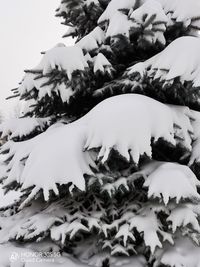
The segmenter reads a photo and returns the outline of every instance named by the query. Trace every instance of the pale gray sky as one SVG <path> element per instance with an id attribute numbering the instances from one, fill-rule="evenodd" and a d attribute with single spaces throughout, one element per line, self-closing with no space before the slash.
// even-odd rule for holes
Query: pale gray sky
<path id="1" fill-rule="evenodd" d="M 41 58 L 40 52 L 49 49 L 59 42 L 67 43 L 67 40 L 60 37 L 67 31 L 66 26 L 60 25 L 61 19 L 55 17 L 55 9 L 60 5 L 60 0 L 0 0 L 1 9 L 0 10 L 0 111 L 2 110 L 8 115 L 13 105 L 12 101 L 5 101 L 6 96 L 10 95 L 10 89 L 17 87 L 23 76 L 23 70 L 37 65 Z"/>

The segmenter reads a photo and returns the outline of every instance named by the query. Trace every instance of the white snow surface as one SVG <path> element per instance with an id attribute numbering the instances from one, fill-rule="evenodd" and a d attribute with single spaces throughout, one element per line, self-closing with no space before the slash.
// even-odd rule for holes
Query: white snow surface
<path id="1" fill-rule="evenodd" d="M 200 228 L 198 220 L 198 215 L 189 207 L 186 206 L 188 205 L 179 205 L 178 207 L 174 208 L 171 212 L 170 216 L 167 219 L 167 221 L 171 221 L 172 225 L 172 230 L 174 234 L 177 229 L 177 228 L 182 226 L 184 227 L 188 225 L 191 225 L 194 230 L 198 232 L 200 232 Z"/>
<path id="2" fill-rule="evenodd" d="M 119 10 L 122 9 L 126 9 L 130 10 L 134 5 L 136 1 L 134 0 L 112 0 L 110 2 L 105 10 L 98 20 L 98 23 L 103 23 L 101 22 L 109 21 L 108 27 L 106 31 L 106 37 L 114 36 L 120 34 L 122 34 L 129 38 L 129 31 L 132 25 L 132 21 L 128 20 L 128 16 L 124 14 Z"/>
<path id="3" fill-rule="evenodd" d="M 130 220 L 130 229 L 136 228 L 139 233 L 143 232 L 144 236 L 143 236 L 145 244 L 150 247 L 152 253 L 154 253 L 156 247 L 162 247 L 162 245 L 160 241 L 157 233 L 159 232 L 159 223 L 157 218 L 154 212 L 150 210 L 148 211 L 145 210 L 144 214 L 137 215 Z"/>
<path id="4" fill-rule="evenodd" d="M 180 81 L 184 83 L 186 81 L 192 81 L 194 87 L 200 86 L 200 56 L 199 52 L 200 46 L 200 38 L 196 37 L 187 36 L 178 38 L 169 45 L 161 52 L 143 63 L 139 63 L 128 69 L 127 74 L 130 75 L 135 72 L 140 73 L 143 78 L 144 72 L 153 79 L 159 79 L 166 82 L 166 83 L 171 82 L 177 77 L 180 77 Z M 179 53 L 176 52 L 179 51 Z"/>
<path id="5" fill-rule="evenodd" d="M 107 71 L 110 73 L 110 69 L 112 68 L 111 64 L 107 59 L 102 53 L 98 53 L 98 54 L 94 59 L 94 72 L 95 74 L 98 70 L 99 71 L 103 73 Z"/>
<path id="6" fill-rule="evenodd" d="M 77 70 L 84 71 L 88 66 L 87 60 L 83 53 L 82 49 L 78 46 L 71 46 L 67 47 L 63 44 L 58 44 L 53 48 L 47 51 L 44 55 L 39 65 L 34 68 L 33 67 L 33 71 L 41 72 L 44 76 L 39 78 L 36 77 L 40 74 L 34 73 L 27 73 L 24 77 L 18 89 L 21 96 L 22 96 L 28 92 L 31 96 L 31 92 L 34 88 L 38 91 L 38 95 L 37 100 L 41 99 L 46 95 L 51 96 L 53 91 L 59 94 L 63 102 L 68 102 L 70 98 L 73 94 L 72 88 L 64 82 L 58 83 L 56 85 L 52 84 L 48 85 L 49 79 L 45 75 L 57 69 L 60 71 L 64 71 L 67 75 L 68 79 L 71 80 L 73 72 Z"/>
<path id="7" fill-rule="evenodd" d="M 200 200 L 200 196 L 197 191 L 197 187 L 200 187 L 200 183 L 194 173 L 190 169 L 189 167 L 182 165 L 174 163 L 163 163 L 150 174 L 146 179 L 144 186 L 148 188 L 148 197 L 159 198 L 162 196 L 165 205 L 167 205 L 170 199 L 175 199 L 178 204 L 182 199 Z"/>
<path id="8" fill-rule="evenodd" d="M 114 37 L 119 34 L 125 35 L 128 39 L 129 37 L 129 33 L 130 29 L 133 25 L 132 21 L 128 19 L 128 17 L 124 14 L 120 12 L 115 12 L 117 13 L 114 13 L 110 19 L 110 20 L 106 33 L 106 37 Z"/>
<path id="9" fill-rule="evenodd" d="M 106 25 L 106 37 L 114 37 L 120 34 L 124 35 L 128 38 L 130 37 L 130 33 L 134 34 L 133 29 L 141 30 L 144 33 L 140 36 L 145 40 L 153 44 L 158 42 L 165 46 L 166 42 L 164 35 L 166 28 L 180 22 L 182 22 L 187 29 L 189 35 L 198 36 L 198 28 L 200 28 L 200 5 L 197 0 L 192 0 L 192 3 L 187 0 L 179 1 L 181 0 L 144 0 L 136 2 L 135 0 L 111 0 L 103 13 L 100 17 L 98 21 L 99 25 L 103 24 Z M 122 10 L 127 10 L 126 14 L 123 13 Z M 153 20 L 149 23 L 149 19 Z M 151 31 L 151 34 L 147 33 Z"/>
<path id="10" fill-rule="evenodd" d="M 22 184 L 24 189 L 25 188 L 35 184 L 35 190 L 31 193 L 36 194 L 40 188 L 44 188 L 44 193 L 45 199 L 48 199 L 48 192 L 51 188 L 57 195 L 58 191 L 55 183 L 64 184 L 71 182 L 82 190 L 85 188 L 85 184 L 83 176 L 83 173 L 92 174 L 89 165 L 94 165 L 88 152 L 83 153 L 82 149 L 85 137 L 84 129 L 76 124 L 72 124 L 68 127 L 60 127 L 52 129 L 29 140 L 19 143 L 10 143 L 11 147 L 10 153 L 15 155 L 7 167 L 12 169 L 11 170 L 8 175 L 7 184 L 15 180 Z M 22 161 L 20 160 L 27 156 L 29 156 L 24 167 Z M 51 150 L 49 151 L 50 146 Z"/>
<path id="11" fill-rule="evenodd" d="M 22 196 L 21 192 L 13 190 L 8 192 L 7 194 L 4 194 L 4 192 L 2 188 L 0 186 L 0 208 L 2 208 L 13 205 L 15 203 L 18 201 L 19 201 L 21 194 Z"/>
<path id="12" fill-rule="evenodd" d="M 200 16 L 200 3 L 195 0 L 190 1 L 186 0 L 144 0 L 140 1 L 139 6 L 135 6 L 136 2 L 135 0 L 111 0 L 106 9 L 100 17 L 97 23 L 101 23 L 107 21 L 111 21 L 114 16 L 121 12 L 119 10 L 125 9 L 129 10 L 129 16 L 133 12 L 132 18 L 138 18 L 138 14 L 142 19 L 142 15 L 147 13 L 148 15 L 155 14 L 161 18 L 157 21 L 162 21 L 167 22 L 168 25 L 172 25 L 177 22 L 182 22 L 187 28 L 189 25 L 189 32 L 193 34 L 198 35 L 198 31 L 191 27 L 200 27 L 200 20 L 195 18 L 197 18 Z M 157 38 L 161 40 L 160 41 L 164 42 L 164 38 L 161 35 Z"/>
<path id="13" fill-rule="evenodd" d="M 69 47 L 61 46 L 57 46 L 47 51 L 43 57 L 43 58 L 39 64 L 36 68 L 37 70 L 41 70 L 43 74 L 44 75 L 49 73 L 53 70 L 57 68 L 61 71 L 65 71 L 68 76 L 69 80 L 71 79 L 73 71 L 80 70 L 84 71 L 88 66 L 83 54 L 82 49 L 77 46 L 67 46 Z"/>
<path id="14" fill-rule="evenodd" d="M 144 35 L 145 39 L 151 43 L 156 43 L 157 40 L 161 43 L 165 45 L 166 42 L 163 33 L 166 29 L 166 25 L 168 21 L 168 19 L 164 12 L 160 3 L 155 0 L 146 0 L 145 3 L 138 8 L 133 11 L 132 14 L 130 11 L 130 19 L 132 19 L 133 20 L 132 27 L 136 28 L 141 27 L 147 23 L 150 18 L 151 20 L 152 16 L 155 16 L 152 23 L 151 23 L 146 27 L 145 28 L 146 31 L 150 31 L 152 30 L 153 35 Z M 159 31 L 155 31 L 158 27 Z M 157 26 L 156 23 L 160 23 Z M 154 26 L 155 23 L 155 28 Z"/>
<path id="15" fill-rule="evenodd" d="M 28 135 L 32 132 L 37 129 L 42 131 L 47 123 L 48 125 L 49 123 L 50 118 L 33 118 L 27 117 L 25 118 L 13 118 L 5 121 L 0 124 L 0 132 L 2 132 L 1 137 L 2 138 L 6 136 L 9 136 L 9 138 L 22 137 Z"/>
<path id="16" fill-rule="evenodd" d="M 20 94 L 21 95 L 22 95 L 33 90 L 35 87 L 38 91 L 42 87 L 43 90 L 47 90 L 45 91 L 50 92 L 50 88 L 49 90 L 48 86 L 42 86 L 42 84 L 47 82 L 48 81 L 47 78 L 43 77 L 39 79 L 35 79 L 36 75 L 31 73 L 26 73 L 24 77 L 19 87 L 18 86 L 18 90 Z"/>
<path id="17" fill-rule="evenodd" d="M 175 122 L 181 126 L 179 122 L 172 111 L 168 106 L 164 105 L 157 101 L 145 96 L 134 94 L 127 94 L 110 98 L 102 102 L 98 105 L 89 113 L 85 116 L 89 119 L 87 138 L 85 148 L 89 149 L 101 147 L 98 157 L 104 162 L 107 160 L 111 149 L 113 148 L 119 152 L 122 156 L 129 161 L 131 156 L 134 162 L 138 163 L 140 155 L 146 154 L 147 156 L 151 157 L 151 138 L 154 138 L 155 143 L 160 137 L 174 145 L 176 144 L 173 125 Z"/>
<path id="18" fill-rule="evenodd" d="M 16 180 L 23 188 L 27 188 L 35 184 L 35 188 L 32 192 L 31 196 L 35 195 L 42 187 L 44 193 L 45 199 L 48 199 L 48 192 L 52 189 L 57 195 L 58 191 L 55 183 L 64 184 L 71 182 L 83 191 L 85 188 L 84 174 L 92 174 L 90 166 L 96 167 L 94 160 L 94 154 L 91 150 L 95 148 L 99 149 L 97 157 L 103 164 L 107 161 L 113 148 L 117 152 L 129 162 L 131 158 L 137 164 L 141 156 L 145 154 L 151 158 L 151 141 L 153 137 L 155 143 L 160 137 L 173 145 L 178 144 L 175 134 L 174 124 L 178 125 L 181 130 L 186 131 L 186 125 L 180 125 L 185 120 L 178 120 L 172 108 L 148 97 L 135 94 L 129 94 L 112 97 L 103 101 L 82 118 L 70 124 L 57 127 L 51 127 L 45 132 L 29 140 L 22 142 L 17 142 L 9 141 L 2 147 L 2 151 L 9 149 L 8 158 L 13 157 L 7 167 L 5 186 Z M 184 114 L 181 116 L 188 116 Z"/>
<path id="19" fill-rule="evenodd" d="M 100 45 L 104 42 L 105 38 L 105 34 L 103 30 L 98 26 L 94 29 L 94 30 L 84 37 L 78 42 L 76 43 L 76 47 L 77 46 L 84 50 L 89 51 L 93 50 L 98 49 Z"/>
<path id="20" fill-rule="evenodd" d="M 179 237 L 176 241 L 174 246 L 169 247 L 161 252 L 161 256 L 159 261 L 158 259 L 154 266 L 159 266 L 160 263 L 164 264 L 171 267 L 195 267 L 199 266 L 200 262 L 200 248 L 189 239 L 190 238 L 184 237 Z"/>
<path id="21" fill-rule="evenodd" d="M 165 12 L 172 21 L 174 20 L 177 22 L 183 22 L 186 27 L 189 25 L 196 26 L 200 27 L 200 20 L 192 20 L 200 16 L 200 2 L 195 0 L 155 0 L 161 3 Z"/>
<path id="22" fill-rule="evenodd" d="M 37 74 L 27 73 L 24 77 L 24 78 L 21 84 L 18 89 L 19 92 L 21 96 L 22 96 L 27 93 L 31 94 L 33 89 L 36 89 L 38 92 L 38 96 L 36 102 L 41 99 L 46 95 L 48 95 L 50 98 L 52 94 L 52 92 L 58 92 L 63 102 L 68 102 L 70 98 L 73 94 L 73 92 L 70 86 L 67 86 L 65 82 L 62 82 L 55 85 L 57 86 L 51 85 L 43 85 L 49 81 L 47 77 L 42 77 L 38 79 L 36 79 Z M 26 102 L 27 102 L 31 100 L 27 100 Z"/>

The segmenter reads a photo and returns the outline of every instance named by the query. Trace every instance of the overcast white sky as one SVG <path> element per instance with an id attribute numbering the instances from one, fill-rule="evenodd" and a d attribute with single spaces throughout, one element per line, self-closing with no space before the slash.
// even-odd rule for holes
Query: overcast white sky
<path id="1" fill-rule="evenodd" d="M 31 68 L 38 64 L 41 58 L 40 52 L 49 49 L 59 42 L 67 43 L 67 40 L 60 37 L 67 31 L 66 26 L 59 24 L 62 20 L 55 17 L 55 9 L 59 6 L 60 0 L 0 0 L 0 64 L 0 112 L 2 109 L 7 116 L 10 112 L 12 105 L 13 107 L 12 101 L 5 101 L 5 97 L 10 96 L 10 89 L 17 87 L 23 76 L 23 69 Z"/>

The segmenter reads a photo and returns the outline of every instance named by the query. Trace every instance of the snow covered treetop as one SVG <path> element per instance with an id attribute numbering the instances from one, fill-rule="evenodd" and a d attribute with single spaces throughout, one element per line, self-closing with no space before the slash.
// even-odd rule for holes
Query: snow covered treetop
<path id="1" fill-rule="evenodd" d="M 34 195 L 42 188 L 46 199 L 48 199 L 48 190 L 53 190 L 57 194 L 58 192 L 56 184 L 67 184 L 71 182 L 76 186 L 82 190 L 85 188 L 84 174 L 92 175 L 92 171 L 90 167 L 96 168 L 96 159 L 103 164 L 109 160 L 113 150 L 117 151 L 121 157 L 130 162 L 131 160 L 137 165 L 141 156 L 152 157 L 152 144 L 161 139 L 175 147 L 180 142 L 186 151 L 191 150 L 191 144 L 192 140 L 189 134 L 191 131 L 191 126 L 189 118 L 185 113 L 178 113 L 173 107 L 167 106 L 147 97 L 140 95 L 128 94 L 110 98 L 102 102 L 82 118 L 70 124 L 54 128 L 50 128 L 45 132 L 27 141 L 14 143 L 10 141 L 3 146 L 2 152 L 9 151 L 7 158 L 9 162 L 7 167 L 7 171 L 4 175 L 5 179 L 5 185 L 11 184 L 15 181 L 20 184 L 25 188 L 35 186 Z M 176 139 L 177 127 L 183 139 Z M 94 153 L 94 149 L 98 151 Z"/>

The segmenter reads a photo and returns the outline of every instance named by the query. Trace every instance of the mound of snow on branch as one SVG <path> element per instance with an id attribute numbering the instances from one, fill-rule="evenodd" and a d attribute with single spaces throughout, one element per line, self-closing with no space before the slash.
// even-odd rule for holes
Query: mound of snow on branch
<path id="1" fill-rule="evenodd" d="M 151 34 L 147 34 L 146 36 L 144 35 L 145 40 L 146 40 L 151 43 L 156 43 L 157 39 L 161 44 L 165 45 L 166 41 L 163 33 L 164 33 L 166 29 L 166 25 L 168 21 L 168 19 L 164 12 L 160 3 L 159 3 L 155 0 L 148 0 L 142 5 L 131 13 L 129 18 L 132 20 L 132 26 L 130 27 L 142 29 L 145 28 L 145 31 L 150 31 L 153 33 Z"/>
<path id="2" fill-rule="evenodd" d="M 181 82 L 189 81 L 193 82 L 193 86 L 196 87 L 200 86 L 200 56 L 199 52 L 200 46 L 200 39 L 196 37 L 181 37 L 174 41 L 161 52 L 143 63 L 139 63 L 129 68 L 126 75 L 130 75 L 134 73 L 139 73 L 143 77 L 145 73 L 149 77 L 153 79 L 158 79 L 166 83 L 172 83 L 175 78 L 179 77 Z M 176 52 L 179 51 L 179 53 Z"/>
<path id="3" fill-rule="evenodd" d="M 193 34 L 195 29 L 197 32 L 199 27 L 200 29 L 200 2 L 195 0 L 155 0 L 159 2 L 160 2 L 164 10 L 168 17 L 171 21 L 171 25 L 175 22 L 181 22 L 186 26 L 184 27 L 189 27 L 189 29 Z"/>
<path id="4" fill-rule="evenodd" d="M 193 172 L 186 166 L 173 163 L 164 163 L 150 174 L 146 179 L 144 186 L 148 188 L 148 197 L 159 198 L 162 196 L 165 205 L 167 205 L 170 199 L 176 199 L 176 202 L 179 203 L 181 199 L 185 199 L 198 200 L 199 202 L 200 196 L 197 191 L 197 187 L 200 187 L 200 183 Z"/>
<path id="5" fill-rule="evenodd" d="M 60 45 L 53 48 L 46 52 L 41 61 L 37 67 L 37 70 L 41 70 L 43 74 L 44 75 L 50 73 L 52 70 L 57 69 L 61 71 L 65 71 L 69 79 L 70 80 L 72 76 L 72 73 L 77 70 L 81 70 L 83 71 L 88 66 L 87 62 L 86 62 L 83 54 L 82 49 L 77 46 L 66 47 L 64 46 L 65 45 L 61 46 Z"/>
<path id="6" fill-rule="evenodd" d="M 6 143 L 2 148 L 2 152 L 9 151 L 6 158 L 9 162 L 7 166 L 7 172 L 3 175 L 7 177 L 4 185 L 8 185 L 16 181 L 24 188 L 35 186 L 31 196 L 35 195 L 42 188 L 46 199 L 48 199 L 49 190 L 53 190 L 57 195 L 58 191 L 56 184 L 67 184 L 71 182 L 81 190 L 85 190 L 85 183 L 84 174 L 93 175 L 90 166 L 95 167 L 93 149 L 98 149 L 97 159 L 104 163 L 109 159 L 111 151 L 115 150 L 124 158 L 128 161 L 133 160 L 137 165 L 141 156 L 146 155 L 151 158 L 152 143 L 162 139 L 175 147 L 181 140 L 176 140 L 175 132 L 176 134 L 175 124 L 183 134 L 188 130 L 185 124 L 185 120 L 189 120 L 186 114 L 182 114 L 183 119 L 176 115 L 174 109 L 157 101 L 145 96 L 134 94 L 128 94 L 110 98 L 100 103 L 82 118 L 70 124 L 58 127 L 51 127 L 45 132 L 27 141 L 15 143 L 11 141 Z M 183 138 L 182 144 L 188 151 L 188 139 L 185 146 Z M 189 131 L 191 126 L 188 123 Z"/>
<path id="7" fill-rule="evenodd" d="M 104 42 L 105 38 L 105 34 L 103 30 L 99 27 L 97 26 L 94 30 L 84 37 L 78 42 L 77 41 L 76 46 L 80 47 L 82 49 L 87 51 L 91 51 L 99 48 L 100 45 Z"/>
<path id="8" fill-rule="evenodd" d="M 34 131 L 34 130 L 38 130 L 42 131 L 45 127 L 46 124 L 49 124 L 49 118 L 30 118 L 26 117 L 28 118 L 13 118 L 6 121 L 0 124 L 0 125 L 1 138 L 8 136 L 12 139 L 16 137 L 22 137 L 28 135 Z"/>
<path id="9" fill-rule="evenodd" d="M 191 34 L 198 35 L 198 31 L 200 28 L 200 3 L 195 0 L 190 1 L 186 0 L 144 0 L 140 1 L 130 0 L 113 0 L 109 2 L 107 7 L 99 19 L 97 23 L 102 23 L 108 20 L 111 25 L 116 26 L 111 22 L 116 20 L 113 18 L 119 17 L 119 12 L 127 10 L 129 17 L 132 12 L 131 18 L 136 21 L 139 17 L 142 21 L 147 13 L 147 18 L 150 18 L 150 16 L 158 16 L 156 21 L 160 22 L 167 23 L 167 26 L 171 26 L 177 23 L 183 23 L 183 24 Z M 165 43 L 164 37 L 160 35 L 156 37 L 162 42 L 160 43 Z M 165 27 L 163 25 L 160 29 L 160 23 L 158 29 L 165 31 Z M 122 27 L 119 27 L 119 33 L 121 33 Z M 152 28 L 148 28 L 148 30 L 152 30 Z"/>
<path id="10" fill-rule="evenodd" d="M 27 94 L 37 98 L 37 100 L 42 99 L 45 95 L 52 96 L 52 92 L 57 93 L 61 98 L 63 102 L 68 102 L 70 98 L 74 93 L 68 81 L 71 81 L 72 75 L 75 71 L 85 71 L 88 66 L 87 60 L 84 56 L 82 49 L 78 45 L 69 47 L 67 47 L 63 44 L 58 44 L 53 48 L 47 51 L 44 55 L 41 61 L 38 66 L 31 70 L 28 70 L 18 89 L 18 91 L 21 97 L 22 98 L 26 97 Z M 59 72 L 61 76 L 67 77 L 66 79 L 59 82 L 55 79 L 55 75 L 59 75 Z M 36 90 L 37 94 L 33 91 Z"/>
<path id="11" fill-rule="evenodd" d="M 102 53 L 99 53 L 94 59 L 94 73 L 95 73 L 99 71 L 102 73 L 108 72 L 106 73 L 111 74 L 111 72 L 113 69 L 111 64 L 107 59 Z"/>

